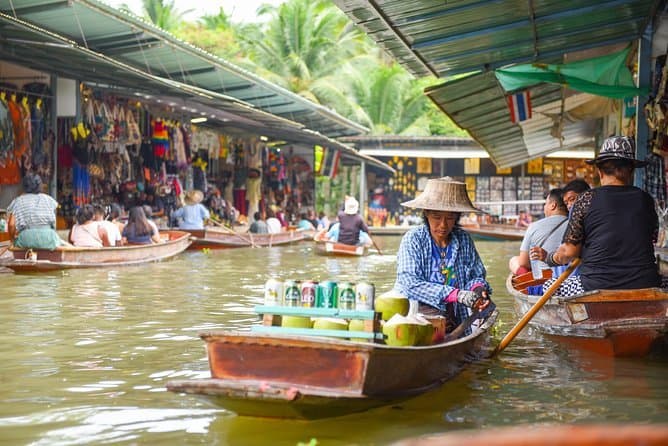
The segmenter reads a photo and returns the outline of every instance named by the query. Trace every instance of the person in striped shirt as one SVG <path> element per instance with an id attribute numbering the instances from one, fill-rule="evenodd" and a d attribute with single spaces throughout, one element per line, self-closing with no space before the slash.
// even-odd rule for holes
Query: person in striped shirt
<path id="1" fill-rule="evenodd" d="M 55 230 L 56 224 L 56 210 L 58 206 L 57 201 L 50 196 L 41 192 L 42 182 L 40 175 L 28 173 L 21 179 L 24 193 L 13 200 L 7 208 L 8 216 L 8 229 L 14 246 L 22 248 L 44 249 L 53 250 L 60 246 L 69 245 L 60 238 Z"/>

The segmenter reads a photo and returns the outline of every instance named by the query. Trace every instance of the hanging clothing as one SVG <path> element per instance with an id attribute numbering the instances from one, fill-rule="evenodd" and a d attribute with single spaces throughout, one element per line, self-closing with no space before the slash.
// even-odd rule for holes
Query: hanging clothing
<path id="1" fill-rule="evenodd" d="M 644 188 L 660 205 L 665 206 L 666 202 L 666 183 L 664 167 L 664 161 L 663 157 L 654 153 L 650 153 L 645 160 L 649 163 L 646 168 L 646 172 L 644 178 Z"/>

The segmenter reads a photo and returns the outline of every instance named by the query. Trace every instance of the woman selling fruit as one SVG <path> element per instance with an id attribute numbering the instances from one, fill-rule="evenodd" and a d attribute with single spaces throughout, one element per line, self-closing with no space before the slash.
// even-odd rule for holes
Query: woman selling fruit
<path id="1" fill-rule="evenodd" d="M 466 319 L 470 312 L 469 307 L 480 311 L 488 306 L 491 289 L 486 280 L 486 271 L 478 253 L 470 236 L 457 223 L 461 212 L 480 212 L 469 200 L 464 183 L 454 181 L 448 177 L 428 180 L 425 190 L 415 199 L 401 204 L 404 206 L 423 210 L 423 224 L 407 232 L 402 239 L 397 257 L 397 278 L 394 288 L 411 299 L 419 301 L 421 313 L 429 315 L 441 314 L 448 319 L 448 332 Z"/>

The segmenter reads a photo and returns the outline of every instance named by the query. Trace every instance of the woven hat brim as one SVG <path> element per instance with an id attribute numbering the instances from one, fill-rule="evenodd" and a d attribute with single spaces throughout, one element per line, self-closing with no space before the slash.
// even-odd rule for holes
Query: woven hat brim
<path id="1" fill-rule="evenodd" d="M 441 211 L 458 212 L 466 212 L 485 213 L 480 209 L 476 208 L 472 206 L 457 204 L 448 204 L 431 203 L 426 200 L 421 200 L 420 197 L 400 204 L 405 207 L 417 209 Z"/>
<path id="2" fill-rule="evenodd" d="M 585 163 L 589 165 L 594 165 L 601 162 L 609 160 L 613 160 L 615 159 L 632 161 L 635 168 L 636 167 L 643 167 L 647 166 L 648 162 L 636 159 L 630 158 L 621 157 L 612 155 L 603 155 L 591 160 L 585 160 Z"/>

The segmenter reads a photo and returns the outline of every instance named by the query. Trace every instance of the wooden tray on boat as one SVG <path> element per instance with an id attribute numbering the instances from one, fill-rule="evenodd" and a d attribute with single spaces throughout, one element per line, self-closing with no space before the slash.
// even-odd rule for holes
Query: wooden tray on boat
<path id="1" fill-rule="evenodd" d="M 191 243 L 189 233 L 181 231 L 169 230 L 160 232 L 161 238 L 166 241 L 162 243 L 143 245 L 128 245 L 116 247 L 93 248 L 75 247 L 51 251 L 39 249 L 28 249 L 12 247 L 8 250 L 12 253 L 12 258 L 0 261 L 0 265 L 11 269 L 17 272 L 34 272 L 76 268 L 91 268 L 132 265 L 162 260 L 172 257 L 184 251 Z M 29 250 L 38 255 L 36 260 L 29 260 Z"/>
<path id="2" fill-rule="evenodd" d="M 668 293 L 658 288 L 632 290 L 598 290 L 571 297 L 553 296 L 538 312 L 529 323 L 538 330 L 557 339 L 565 341 L 568 345 L 594 351 L 609 356 L 645 356 L 651 351 L 668 345 Z M 513 297 L 517 314 L 524 314 L 541 297 L 526 295 L 526 284 L 538 284 L 542 281 L 529 281 L 530 272 L 518 278 L 508 277 L 506 285 L 508 291 Z"/>

